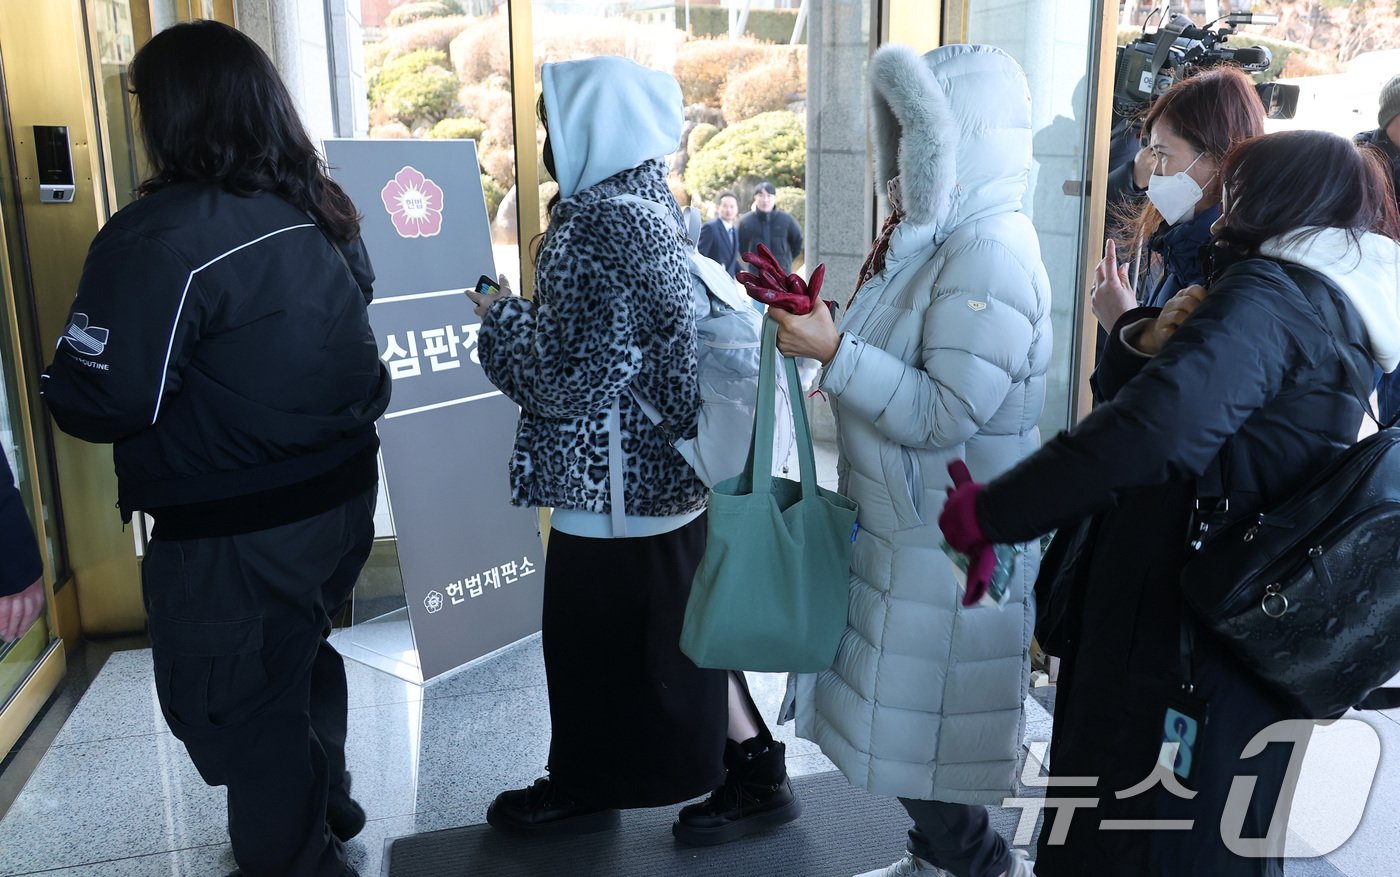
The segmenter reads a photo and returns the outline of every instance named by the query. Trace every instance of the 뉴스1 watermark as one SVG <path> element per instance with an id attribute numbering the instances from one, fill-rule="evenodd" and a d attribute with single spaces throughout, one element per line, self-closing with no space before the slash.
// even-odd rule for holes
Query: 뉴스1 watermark
<path id="1" fill-rule="evenodd" d="M 1271 744 L 1290 744 L 1291 751 L 1279 801 L 1291 801 L 1291 808 L 1275 805 L 1265 837 L 1242 837 L 1242 831 L 1258 778 L 1247 773 L 1233 776 L 1220 825 L 1221 838 L 1231 852 L 1245 858 L 1279 857 L 1310 858 L 1328 854 L 1341 847 L 1359 827 L 1380 763 L 1380 738 L 1374 727 L 1362 719 L 1345 718 L 1329 722 L 1286 720 L 1262 729 L 1240 752 L 1241 761 L 1259 755 Z M 1045 809 L 1054 812 L 1046 842 L 1052 846 L 1064 843 L 1076 810 L 1097 808 L 1100 798 L 1073 795 L 1005 798 L 1002 807 L 1022 810 L 1013 843 L 1019 847 L 1030 844 L 1039 817 Z M 1113 792 L 1119 801 L 1134 797 L 1160 785 L 1174 796 L 1190 801 L 1198 794 L 1184 786 L 1170 767 L 1177 761 L 1179 743 L 1164 743 L 1157 762 L 1146 778 L 1128 789 Z M 1043 772 L 1047 742 L 1031 742 L 1020 782 L 1027 787 L 1053 789 L 1095 788 L 1098 777 L 1050 776 Z M 1190 831 L 1194 826 L 1194 819 L 1100 819 L 1100 831 Z"/>

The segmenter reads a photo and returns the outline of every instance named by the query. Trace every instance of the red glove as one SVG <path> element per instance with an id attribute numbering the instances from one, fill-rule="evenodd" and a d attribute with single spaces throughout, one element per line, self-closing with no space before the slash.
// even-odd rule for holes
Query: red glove
<path id="1" fill-rule="evenodd" d="M 805 282 L 796 274 L 785 274 L 769 249 L 760 242 L 757 253 L 743 253 L 743 259 L 760 273 L 740 272 L 736 279 L 743 284 L 752 298 L 769 306 L 780 308 L 796 315 L 806 315 L 820 298 L 820 291 L 825 271 L 825 264 L 819 264 L 812 274 L 810 282 Z M 835 315 L 835 302 L 825 302 Z"/>
<path id="2" fill-rule="evenodd" d="M 966 589 L 962 601 L 964 606 L 976 605 L 985 595 L 989 587 L 996 563 L 993 546 L 985 537 L 976 516 L 976 501 L 983 485 L 974 482 L 964 461 L 955 460 L 947 466 L 954 486 L 947 490 L 947 499 L 939 518 L 939 526 L 949 546 L 969 557 Z"/>

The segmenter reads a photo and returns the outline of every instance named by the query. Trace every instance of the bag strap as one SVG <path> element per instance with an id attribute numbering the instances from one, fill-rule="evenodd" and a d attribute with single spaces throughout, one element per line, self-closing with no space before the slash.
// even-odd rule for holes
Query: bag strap
<path id="1" fill-rule="evenodd" d="M 1355 705 L 1354 709 L 1371 711 L 1378 710 L 1387 710 L 1400 708 L 1400 688 L 1392 687 L 1382 687 L 1374 690 L 1359 703 Z"/>
<path id="2" fill-rule="evenodd" d="M 772 493 L 772 468 L 773 432 L 777 391 L 776 380 L 778 352 L 776 344 L 778 325 L 771 317 L 765 316 L 759 377 L 759 392 L 748 458 L 740 477 L 739 488 L 741 493 Z M 805 406 L 799 398 L 789 405 L 799 457 L 801 492 L 804 499 L 815 498 L 818 493 L 815 458 Z M 789 387 L 801 387 L 795 359 L 791 357 L 782 357 Z M 755 473 L 763 473 L 761 486 L 755 478 Z"/>

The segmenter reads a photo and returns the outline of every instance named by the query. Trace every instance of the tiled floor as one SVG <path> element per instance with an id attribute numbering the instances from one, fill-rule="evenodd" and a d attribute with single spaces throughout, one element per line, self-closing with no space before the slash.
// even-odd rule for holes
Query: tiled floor
<path id="1" fill-rule="evenodd" d="M 233 867 L 224 832 L 224 792 L 204 786 L 179 744 L 165 729 L 155 702 L 148 649 L 114 652 L 53 741 L 0 824 L 0 875 L 199 875 L 222 874 Z M 355 777 L 355 792 L 371 820 L 364 834 L 351 843 L 352 860 L 365 876 L 380 874 L 383 842 L 389 837 L 483 821 L 486 806 L 499 790 L 526 784 L 542 772 L 548 744 L 548 711 L 538 637 L 533 637 L 482 662 L 420 688 L 352 661 L 346 664 L 351 687 L 348 760 Z M 789 766 L 794 775 L 832 769 L 812 744 L 792 739 L 789 727 L 777 730 L 790 743 Z M 775 714 L 782 692 L 783 677 L 754 675 L 755 695 L 766 714 Z"/>
<path id="2" fill-rule="evenodd" d="M 166 731 L 155 704 L 148 649 L 114 651 L 53 739 L 0 823 L 0 875 L 46 874 L 61 877 L 165 877 L 221 875 L 233 867 L 224 829 L 224 793 L 203 784 L 177 741 Z M 365 877 L 381 874 L 384 841 L 407 834 L 481 822 L 488 803 L 500 789 L 525 785 L 542 771 L 548 744 L 548 711 L 538 637 L 534 637 L 421 688 L 350 660 L 350 722 L 348 760 L 355 777 L 355 792 L 371 819 L 364 833 L 349 844 L 353 862 Z M 1301 797 L 1316 804 L 1299 806 L 1294 821 L 1306 839 L 1318 837 L 1318 828 L 1336 822 L 1336 809 L 1355 795 L 1334 795 L 1339 784 L 1363 784 L 1369 757 L 1380 758 L 1380 774 L 1359 831 L 1329 859 L 1350 876 L 1391 873 L 1400 822 L 1400 715 L 1377 714 L 1364 717 L 1365 724 L 1320 732 L 1311 748 Z M 812 743 L 793 739 L 789 725 L 775 730 L 789 744 L 789 768 L 795 776 L 832 769 Z M 756 700 L 766 716 L 773 716 L 781 699 L 784 677 L 751 673 Z M 1029 700 L 1027 740 L 1048 740 L 1051 721 L 1038 702 Z"/>

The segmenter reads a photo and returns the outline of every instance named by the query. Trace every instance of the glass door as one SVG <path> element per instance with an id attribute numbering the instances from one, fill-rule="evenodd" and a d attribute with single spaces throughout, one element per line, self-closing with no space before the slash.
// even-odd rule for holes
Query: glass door
<path id="1" fill-rule="evenodd" d="M 34 530 L 42 534 L 39 493 L 34 472 L 31 433 L 24 412 L 23 377 L 17 369 L 19 335 L 16 331 L 13 288 L 9 281 L 9 266 L 4 247 L 5 226 L 0 222 L 0 282 L 5 292 L 0 313 L 0 453 L 4 453 Z M 44 611 L 27 632 L 12 642 L 0 642 L 0 711 L 4 707 L 45 655 L 54 637 L 48 618 L 48 599 L 46 594 Z M 45 566 L 52 571 L 52 562 Z"/>
<path id="2" fill-rule="evenodd" d="M 1105 4 L 1070 0 L 954 0 L 945 20 L 958 32 L 946 35 L 946 40 L 994 45 L 1008 52 L 1023 66 L 1032 95 L 1033 159 L 1029 189 L 1023 209 L 1035 224 L 1052 290 L 1052 323 L 1055 341 L 1044 412 L 1039 423 L 1043 439 L 1069 427 L 1078 418 L 1081 375 L 1093 347 L 1080 344 L 1088 304 L 1082 292 L 1093 265 L 1086 254 L 1097 251 L 1102 238 L 1103 208 L 1092 203 L 1093 143 L 1107 143 L 1096 131 L 1097 88 L 1106 72 L 1111 87 L 1113 71 L 1101 67 Z"/>
<path id="3" fill-rule="evenodd" d="M 64 570 L 60 527 L 56 526 L 51 454 L 32 416 L 38 401 L 25 354 L 33 351 L 33 336 L 23 328 L 32 325 L 32 305 L 28 296 L 27 263 L 15 232 L 20 223 L 14 176 L 0 177 L 0 450 L 7 462 L 44 562 L 44 609 L 34 623 L 11 642 L 0 641 L 0 754 L 7 751 L 52 691 L 63 671 L 63 650 L 59 644 L 52 609 L 55 572 Z M 11 128 L 7 91 L 0 71 L 0 134 Z M 0 136 L 0 167 L 12 168 L 11 137 Z"/>

